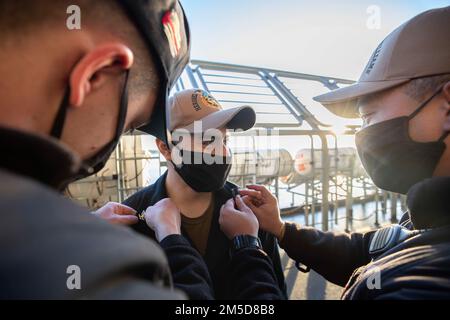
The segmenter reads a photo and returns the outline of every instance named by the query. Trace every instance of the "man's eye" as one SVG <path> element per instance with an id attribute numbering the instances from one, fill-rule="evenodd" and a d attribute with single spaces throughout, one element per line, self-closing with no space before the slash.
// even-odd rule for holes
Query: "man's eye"
<path id="1" fill-rule="evenodd" d="M 213 136 L 211 139 L 203 140 L 203 142 L 202 142 L 204 146 L 210 145 L 215 142 L 216 139 Z M 224 137 L 222 141 L 222 142 L 225 146 L 228 142 L 229 140 L 229 137 Z"/>
<path id="2" fill-rule="evenodd" d="M 367 124 L 371 121 L 370 120 L 374 114 L 374 112 L 369 112 L 371 113 L 360 114 L 360 118 L 362 119 L 363 123 L 363 124 Z"/>

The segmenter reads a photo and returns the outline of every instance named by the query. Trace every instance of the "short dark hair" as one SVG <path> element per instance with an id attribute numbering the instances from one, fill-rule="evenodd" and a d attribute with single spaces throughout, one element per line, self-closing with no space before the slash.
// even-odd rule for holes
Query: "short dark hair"
<path id="1" fill-rule="evenodd" d="M 86 27 L 108 33 L 118 38 L 130 47 L 135 55 L 135 62 L 129 77 L 132 84 L 131 90 L 138 92 L 143 89 L 155 88 L 159 87 L 159 80 L 153 59 L 147 46 L 132 22 L 128 18 L 116 0 L 108 0 L 7 0 L 0 0 L 0 46 L 7 44 L 14 45 L 16 41 L 20 41 L 28 36 L 32 36 L 39 28 L 45 27 L 56 28 L 60 26 L 66 28 L 66 21 L 68 17 L 67 8 L 71 5 L 78 5 L 81 10 L 82 29 Z"/>
<path id="2" fill-rule="evenodd" d="M 450 74 L 443 74 L 439 75 L 417 78 L 412 80 L 406 83 L 403 89 L 406 94 L 410 97 L 418 101 L 421 101 L 425 99 L 442 85 L 448 81 L 450 81 Z"/>

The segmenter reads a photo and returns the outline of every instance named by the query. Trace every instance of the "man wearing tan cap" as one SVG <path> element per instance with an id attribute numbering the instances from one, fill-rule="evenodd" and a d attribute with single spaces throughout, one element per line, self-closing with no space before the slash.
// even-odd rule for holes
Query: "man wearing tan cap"
<path id="1" fill-rule="evenodd" d="M 168 117 L 167 125 L 171 138 L 168 146 L 162 139 L 156 138 L 157 147 L 168 163 L 168 170 L 152 185 L 138 192 L 123 203 L 139 212 L 145 211 L 145 218 L 134 226 L 135 230 L 158 241 L 166 252 L 173 275 L 175 286 L 186 292 L 191 299 L 246 299 L 250 298 L 270 299 L 286 297 L 286 288 L 275 236 L 263 231 L 259 232 L 257 220 L 238 195 L 233 202 L 237 187 L 226 180 L 231 167 L 231 153 L 227 145 L 227 130 L 247 130 L 253 127 L 256 117 L 254 110 L 247 106 L 232 108 L 224 110 L 216 99 L 203 90 L 191 89 L 176 93 L 169 101 L 167 113 Z M 235 218 L 239 220 L 231 230 L 228 225 L 219 223 L 220 210 L 225 206 L 231 210 L 236 210 Z M 192 245 L 192 252 L 188 254 L 175 250 L 174 241 L 179 241 L 179 237 L 173 238 L 176 234 L 183 234 L 185 242 Z M 263 278 L 259 277 L 247 266 L 255 266 L 251 259 L 256 259 L 258 264 L 263 265 Z M 197 281 L 200 276 L 206 279 L 211 288 L 205 288 Z M 186 263 L 197 259 L 198 264 Z M 268 286 L 260 286 L 265 281 Z M 248 212 L 242 214 L 242 209 Z"/>
<path id="2" fill-rule="evenodd" d="M 314 98 L 338 116 L 353 118 L 359 116 L 363 119 L 363 127 L 356 135 L 356 143 L 359 155 L 365 168 L 378 187 L 394 192 L 408 194 L 407 200 L 409 212 L 405 213 L 399 224 L 364 233 L 337 234 L 300 226 L 294 223 L 282 223 L 276 200 L 268 190 L 261 186 L 253 186 L 241 192 L 246 203 L 256 215 L 262 229 L 276 235 L 282 247 L 292 259 L 313 269 L 331 282 L 345 287 L 342 299 L 450 299 L 450 136 L 450 6 L 424 12 L 394 30 L 376 49 L 358 82 L 348 87 L 336 90 Z"/>

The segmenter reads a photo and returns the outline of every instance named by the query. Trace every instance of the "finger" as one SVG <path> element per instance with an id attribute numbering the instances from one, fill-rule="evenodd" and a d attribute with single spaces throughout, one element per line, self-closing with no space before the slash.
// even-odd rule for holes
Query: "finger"
<path id="1" fill-rule="evenodd" d="M 247 206 L 248 206 L 254 213 L 256 208 L 257 210 L 257 208 L 252 201 L 251 197 L 249 196 L 246 196 L 242 197 L 242 199 Z"/>
<path id="2" fill-rule="evenodd" d="M 119 215 L 136 215 L 136 211 L 132 208 L 128 206 L 124 205 L 120 203 L 116 203 L 114 209 L 114 213 L 118 214 Z"/>
<path id="3" fill-rule="evenodd" d="M 169 204 L 173 201 L 169 198 L 166 198 L 162 199 L 155 204 L 156 205 L 165 204 Z"/>
<path id="4" fill-rule="evenodd" d="M 115 223 L 121 224 L 128 225 L 136 224 L 139 220 L 138 217 L 137 217 L 133 215 L 119 215 L 115 217 L 114 222 Z"/>
<path id="5" fill-rule="evenodd" d="M 231 199 L 227 200 L 223 206 L 223 209 L 229 209 L 227 210 L 234 209 L 234 202 L 233 198 L 229 198 Z"/>
<path id="6" fill-rule="evenodd" d="M 245 186 L 249 189 L 252 189 L 260 192 L 262 196 L 267 196 L 272 195 L 270 191 L 264 186 L 260 185 L 256 185 L 250 184 L 252 185 L 247 185 Z"/>
<path id="7" fill-rule="evenodd" d="M 223 214 L 236 213 L 240 212 L 235 208 L 235 202 L 232 197 L 224 204 L 221 210 L 222 215 Z"/>
<path id="8" fill-rule="evenodd" d="M 154 206 L 155 205 L 151 206 L 148 206 L 145 210 L 144 212 L 146 213 L 150 211 Z"/>
<path id="9" fill-rule="evenodd" d="M 220 208 L 219 221 L 219 225 L 221 225 L 225 222 L 227 214 L 228 214 L 229 210 L 225 210 L 225 205 L 222 205 L 221 210 Z"/>
<path id="10" fill-rule="evenodd" d="M 247 189 L 242 189 L 244 190 L 240 190 L 239 193 L 242 196 L 250 196 L 258 199 L 262 199 L 262 196 L 260 191 L 253 190 Z"/>
<path id="11" fill-rule="evenodd" d="M 250 200 L 254 205 L 258 207 L 262 205 L 263 203 L 264 205 L 264 199 L 262 198 L 255 197 L 251 195 L 245 195 L 244 194 L 243 199 L 246 198 L 250 199 Z"/>
<path id="12" fill-rule="evenodd" d="M 238 209 L 239 210 L 245 212 L 252 212 L 250 208 L 245 204 L 240 195 L 236 196 L 236 205 Z"/>

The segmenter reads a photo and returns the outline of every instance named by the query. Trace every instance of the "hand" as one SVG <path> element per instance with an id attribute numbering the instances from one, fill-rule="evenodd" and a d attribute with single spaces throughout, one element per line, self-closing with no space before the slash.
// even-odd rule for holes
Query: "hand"
<path id="1" fill-rule="evenodd" d="M 258 232 L 259 226 L 258 221 L 252 211 L 244 202 L 239 194 L 236 198 L 236 202 L 234 202 L 233 199 L 229 199 L 222 207 L 220 213 L 219 222 L 221 229 L 230 240 L 239 235 L 250 235 L 258 238 Z M 237 209 L 235 209 L 234 204 L 236 203 Z"/>
<path id="2" fill-rule="evenodd" d="M 181 218 L 180 211 L 173 202 L 170 198 L 166 198 L 161 200 L 154 205 L 147 208 L 144 214 L 147 225 L 154 231 L 158 242 L 161 242 L 165 238 L 170 235 L 177 234 L 181 234 Z"/>
<path id="3" fill-rule="evenodd" d="M 275 235 L 280 241 L 283 234 L 284 224 L 281 217 L 277 199 L 266 187 L 258 185 L 247 185 L 247 189 L 240 190 L 240 194 L 243 196 L 243 200 L 248 207 L 250 208 L 257 218 L 261 229 Z"/>
<path id="4" fill-rule="evenodd" d="M 113 224 L 117 224 L 130 225 L 137 223 L 139 219 L 136 215 L 136 211 L 128 206 L 119 203 L 113 202 L 108 202 L 107 204 L 100 208 L 96 211 L 92 212 L 92 214 Z"/>

